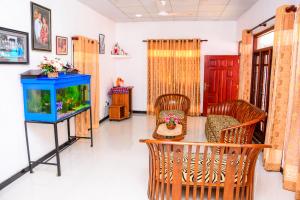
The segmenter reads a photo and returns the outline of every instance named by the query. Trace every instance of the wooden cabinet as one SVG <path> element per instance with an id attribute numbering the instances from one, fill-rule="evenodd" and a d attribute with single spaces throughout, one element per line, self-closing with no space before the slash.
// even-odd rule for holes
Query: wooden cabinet
<path id="1" fill-rule="evenodd" d="M 110 107 L 109 113 L 110 117 L 110 120 L 122 120 L 130 117 L 132 113 L 132 88 L 134 87 L 128 87 L 124 88 L 120 88 L 118 89 L 114 88 L 111 93 L 112 97 L 112 104 Z M 119 119 L 118 117 L 119 115 Z"/>

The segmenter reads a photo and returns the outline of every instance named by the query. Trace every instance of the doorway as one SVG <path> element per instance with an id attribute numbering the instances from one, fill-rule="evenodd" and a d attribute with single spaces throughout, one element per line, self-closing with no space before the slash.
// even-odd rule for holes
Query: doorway
<path id="1" fill-rule="evenodd" d="M 239 56 L 235 55 L 215 55 L 211 56 L 205 56 L 204 77 L 204 92 L 203 111 L 203 115 L 207 116 L 207 110 L 208 106 L 213 105 L 232 100 L 236 100 L 238 97 L 239 72 Z"/>
<path id="2" fill-rule="evenodd" d="M 269 101 L 270 79 L 271 73 L 272 59 L 274 35 L 274 26 L 260 33 L 254 35 L 254 43 L 253 45 L 254 49 L 253 53 L 252 72 L 252 76 L 250 97 L 250 103 L 256 106 L 264 111 L 268 113 Z M 254 142 L 259 143 L 264 143 L 265 139 L 265 135 L 267 123 L 267 118 L 266 120 L 258 123 L 255 129 L 253 137 Z"/>

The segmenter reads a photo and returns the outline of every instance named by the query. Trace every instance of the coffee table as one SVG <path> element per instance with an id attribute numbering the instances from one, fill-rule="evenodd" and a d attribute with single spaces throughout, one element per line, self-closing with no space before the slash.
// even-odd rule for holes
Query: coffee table
<path id="1" fill-rule="evenodd" d="M 178 141 L 184 139 L 185 134 L 183 132 L 183 126 L 181 124 L 177 124 L 175 128 L 171 130 L 166 127 L 166 123 L 160 123 L 156 128 L 152 136 L 153 136 L 153 138 L 161 140 L 167 140 Z"/>

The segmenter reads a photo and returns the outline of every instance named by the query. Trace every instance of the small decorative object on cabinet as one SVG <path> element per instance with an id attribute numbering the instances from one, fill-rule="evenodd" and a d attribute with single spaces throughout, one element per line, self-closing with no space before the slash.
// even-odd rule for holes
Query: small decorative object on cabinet
<path id="1" fill-rule="evenodd" d="M 112 104 L 110 107 L 110 119 L 113 120 L 119 120 L 126 119 L 130 117 L 132 113 L 132 88 L 134 88 L 130 86 L 128 87 L 114 87 L 110 90 L 109 95 L 111 95 L 112 99 Z M 124 107 L 124 117 L 121 117 L 123 107 Z M 119 117 L 121 118 L 115 119 L 115 115 L 121 116 Z"/>

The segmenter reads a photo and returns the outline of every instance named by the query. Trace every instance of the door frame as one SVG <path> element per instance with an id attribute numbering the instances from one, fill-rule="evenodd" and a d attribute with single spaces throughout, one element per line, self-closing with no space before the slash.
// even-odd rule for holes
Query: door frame
<path id="1" fill-rule="evenodd" d="M 207 83 L 209 78 L 208 75 L 207 70 L 208 62 L 210 57 L 219 57 L 236 56 L 238 59 L 238 63 L 237 61 L 238 67 L 237 85 L 237 97 L 239 93 L 239 80 L 240 60 L 240 55 L 205 55 L 204 58 L 204 72 L 203 89 L 203 107 L 202 116 L 206 116 L 207 115 L 208 101 L 207 103 L 208 97 L 208 93 L 207 88 L 208 90 L 208 85 Z"/>

